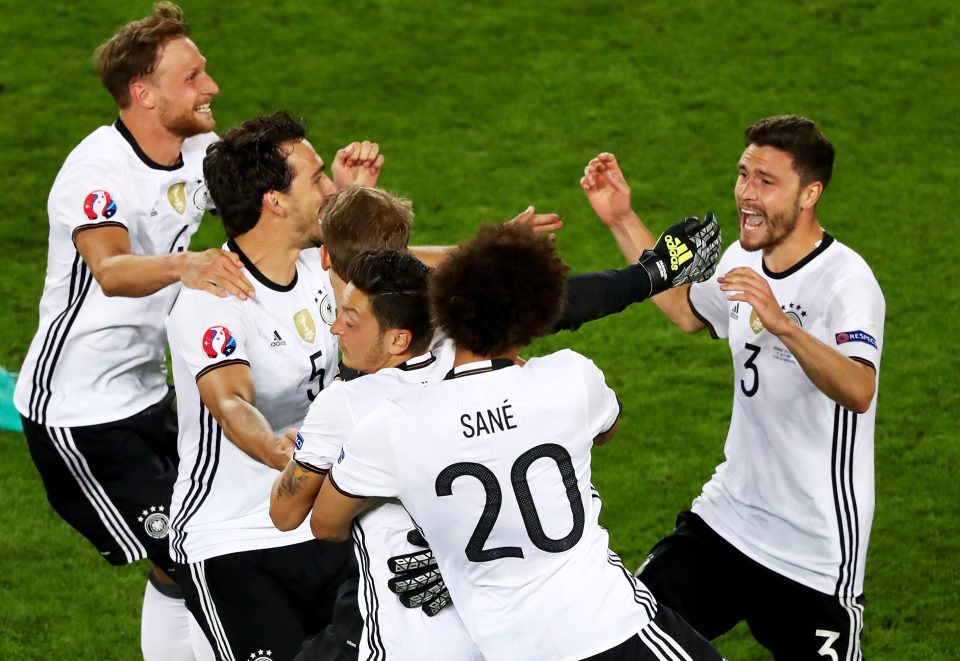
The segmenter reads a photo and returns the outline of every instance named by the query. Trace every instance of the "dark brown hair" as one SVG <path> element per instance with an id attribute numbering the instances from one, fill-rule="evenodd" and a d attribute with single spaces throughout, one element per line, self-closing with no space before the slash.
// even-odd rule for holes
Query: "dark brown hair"
<path id="1" fill-rule="evenodd" d="M 169 2 L 156 3 L 151 16 L 126 24 L 106 42 L 97 48 L 93 59 L 95 67 L 103 83 L 121 109 L 129 107 L 131 103 L 129 84 L 153 73 L 160 59 L 163 47 L 171 40 L 189 37 L 189 32 L 181 8 Z"/>
<path id="2" fill-rule="evenodd" d="M 562 262 L 552 243 L 546 237 L 523 225 L 507 224 L 482 227 L 474 239 L 458 247 L 455 253 L 435 271 L 430 283 L 430 301 L 435 323 L 444 329 L 457 345 L 481 356 L 496 357 L 511 349 L 526 346 L 535 338 L 552 332 L 565 307 L 568 266 Z"/>
<path id="3" fill-rule="evenodd" d="M 762 119 L 748 127 L 745 132 L 746 145 L 769 146 L 790 154 L 793 160 L 793 168 L 800 176 L 800 186 L 805 186 L 815 181 L 820 181 L 825 189 L 830 181 L 835 157 L 834 147 L 812 120 L 796 115 L 782 115 Z"/>

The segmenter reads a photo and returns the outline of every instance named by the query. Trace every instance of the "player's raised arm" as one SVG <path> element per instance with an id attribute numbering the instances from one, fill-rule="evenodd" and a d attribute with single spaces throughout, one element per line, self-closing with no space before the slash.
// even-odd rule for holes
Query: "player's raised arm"
<path id="1" fill-rule="evenodd" d="M 627 261 L 632 263 L 641 259 L 643 255 L 659 249 L 664 238 L 679 228 L 675 224 L 657 240 L 631 207 L 631 190 L 614 155 L 605 151 L 590 161 L 587 165 L 580 183 L 588 200 L 602 222 L 610 229 Z M 687 297 L 690 280 L 678 280 L 662 293 L 653 297 L 653 302 L 679 327 L 686 332 L 695 332 L 704 328 L 703 323 L 694 314 Z"/>
<path id="2" fill-rule="evenodd" d="M 367 141 L 351 143 L 337 152 L 332 165 L 334 186 L 339 190 L 354 185 L 375 187 L 384 161 L 384 156 L 380 152 L 379 143 Z"/>
<path id="3" fill-rule="evenodd" d="M 293 444 L 290 439 L 274 434 L 267 420 L 257 409 L 253 378 L 249 365 L 241 363 L 234 363 L 214 369 L 200 375 L 197 384 L 202 401 L 220 425 L 226 437 L 240 449 L 254 459 L 277 470 L 283 470 L 289 461 L 293 450 Z"/>
<path id="4" fill-rule="evenodd" d="M 132 254 L 128 232 L 125 227 L 111 226 L 95 226 L 75 232 L 74 244 L 106 296 L 144 297 L 152 294 L 178 281 L 193 289 L 203 289 L 220 296 L 232 294 L 243 300 L 254 295 L 253 287 L 241 272 L 242 263 L 237 255 L 220 249 L 212 249 L 202 252 L 177 252 L 155 255 Z"/>

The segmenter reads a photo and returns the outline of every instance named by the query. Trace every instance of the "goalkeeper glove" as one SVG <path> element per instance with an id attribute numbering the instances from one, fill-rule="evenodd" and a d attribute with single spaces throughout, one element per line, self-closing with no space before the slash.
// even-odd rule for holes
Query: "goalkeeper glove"
<path id="1" fill-rule="evenodd" d="M 402 604 L 408 608 L 420 608 L 429 616 L 433 616 L 452 602 L 448 591 L 439 570 L 433 553 L 422 534 L 414 528 L 407 535 L 408 542 L 416 546 L 424 547 L 424 550 L 392 557 L 388 561 L 388 569 L 398 575 L 388 580 L 388 586 L 399 598 Z"/>
<path id="2" fill-rule="evenodd" d="M 688 217 L 667 229 L 659 238 L 653 249 L 644 251 L 638 262 L 646 271 L 651 283 L 650 296 L 686 283 L 705 281 L 713 275 L 719 258 L 721 246 L 721 229 L 713 213 L 708 211 L 703 222 L 695 217 Z"/>

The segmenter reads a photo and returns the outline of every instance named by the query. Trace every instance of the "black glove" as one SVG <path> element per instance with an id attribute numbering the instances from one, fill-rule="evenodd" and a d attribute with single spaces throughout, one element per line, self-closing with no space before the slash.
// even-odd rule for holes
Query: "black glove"
<path id="1" fill-rule="evenodd" d="M 646 270 L 651 282 L 650 296 L 686 283 L 703 281 L 709 279 L 715 271 L 721 248 L 721 229 L 713 213 L 708 211 L 703 222 L 695 217 L 688 217 L 667 229 L 659 238 L 653 249 L 644 251 L 639 260 L 639 264 Z"/>
<path id="2" fill-rule="evenodd" d="M 452 602 L 448 591 L 436 563 L 434 555 L 423 536 L 417 529 L 409 531 L 407 538 L 408 542 L 416 546 L 423 546 L 425 550 L 393 557 L 388 560 L 388 568 L 398 576 L 388 580 L 388 586 L 399 598 L 402 604 L 408 608 L 421 608 L 429 616 L 433 616 Z"/>

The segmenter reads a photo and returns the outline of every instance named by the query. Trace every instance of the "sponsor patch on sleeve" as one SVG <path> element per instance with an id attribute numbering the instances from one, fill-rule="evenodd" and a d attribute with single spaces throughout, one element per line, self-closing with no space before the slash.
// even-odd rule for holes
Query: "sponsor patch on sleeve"
<path id="1" fill-rule="evenodd" d="M 345 452 L 342 448 L 341 451 L 337 459 L 337 463 L 340 464 L 345 458 Z"/>
<path id="2" fill-rule="evenodd" d="M 224 326 L 214 326 L 207 329 L 203 335 L 202 344 L 203 350 L 209 358 L 214 359 L 220 356 L 230 356 L 236 349 L 236 341 L 232 336 L 228 328 Z"/>
<path id="3" fill-rule="evenodd" d="M 295 444 L 295 448 L 297 451 L 301 450 L 304 442 L 302 435 L 298 432 L 296 438 Z"/>
<path id="4" fill-rule="evenodd" d="M 835 334 L 836 345 L 839 345 L 851 342 L 860 342 L 868 344 L 874 348 L 877 348 L 877 344 L 874 337 L 862 330 L 855 330 L 853 331 L 843 332 Z"/>
<path id="5" fill-rule="evenodd" d="M 85 214 L 89 220 L 94 221 L 100 218 L 109 219 L 115 215 L 117 211 L 117 207 L 116 203 L 108 192 L 103 190 L 94 190 L 87 195 L 84 201 L 83 208 Z"/>

